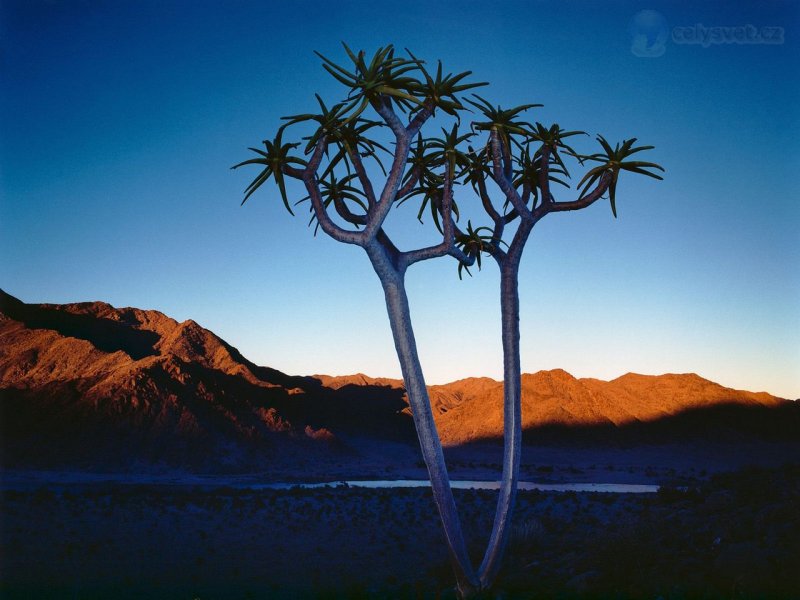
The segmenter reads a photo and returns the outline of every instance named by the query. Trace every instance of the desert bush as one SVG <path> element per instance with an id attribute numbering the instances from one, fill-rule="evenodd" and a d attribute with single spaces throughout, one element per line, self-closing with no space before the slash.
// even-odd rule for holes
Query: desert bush
<path id="1" fill-rule="evenodd" d="M 704 496 L 703 492 L 698 487 L 692 486 L 661 485 L 656 494 L 657 501 L 663 504 L 673 504 L 688 501 L 695 503 L 701 502 Z"/>
<path id="2" fill-rule="evenodd" d="M 522 552 L 527 552 L 534 551 L 541 547 L 547 538 L 547 534 L 543 523 L 538 519 L 528 519 L 523 522 L 516 524 L 511 531 L 509 543 L 509 552 L 512 554 Z"/>

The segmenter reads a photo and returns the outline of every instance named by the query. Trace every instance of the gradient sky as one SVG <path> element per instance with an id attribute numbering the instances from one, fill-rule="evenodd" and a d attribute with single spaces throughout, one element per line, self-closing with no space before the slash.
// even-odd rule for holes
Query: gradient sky
<path id="1" fill-rule="evenodd" d="M 529 117 L 617 140 L 632 136 L 657 147 L 648 158 L 667 167 L 666 181 L 627 177 L 619 183 L 616 221 L 604 201 L 578 213 L 551 215 L 536 226 L 523 261 L 520 286 L 523 371 L 562 367 L 577 376 L 611 379 L 624 373 L 693 372 L 732 387 L 800 398 L 800 194 L 795 177 L 800 173 L 799 5 L 791 2 L 402 2 L 388 7 L 366 2 L 343 2 L 335 9 L 320 2 L 88 1 L 1 0 L 0 13 L 0 287 L 27 302 L 107 301 L 114 305 L 157 309 L 180 320 L 192 318 L 239 348 L 250 360 L 294 374 L 364 372 L 374 376 L 400 375 L 379 284 L 363 251 L 312 234 L 305 215 L 291 218 L 270 186 L 240 207 L 242 192 L 255 173 L 228 169 L 248 156 L 247 147 L 273 135 L 281 116 L 315 109 L 314 91 L 335 102 L 344 90 L 325 73 L 313 50 L 344 61 L 340 41 L 370 52 L 388 43 L 490 83 L 480 94 L 502 105 L 543 102 Z M 480 375 L 501 377 L 498 276 L 491 260 L 473 279 L 458 280 L 454 262 L 447 258 L 414 266 L 407 278 L 423 366 L 431 384 Z M 698 25 L 782 28 L 783 43 L 677 44 L 670 34 Z M 419 228 L 413 207 L 401 207 L 392 218 L 393 227 L 410 237 Z M 650 35 L 654 56 L 642 57 L 634 46 L 636 33 Z M 641 10 L 656 11 L 664 19 L 649 28 Z"/>

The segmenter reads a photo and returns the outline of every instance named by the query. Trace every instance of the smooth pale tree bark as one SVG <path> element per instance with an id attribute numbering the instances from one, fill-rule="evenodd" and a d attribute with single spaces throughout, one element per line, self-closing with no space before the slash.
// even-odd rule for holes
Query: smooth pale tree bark
<path id="1" fill-rule="evenodd" d="M 573 202 L 554 202 L 549 191 L 549 181 L 539 181 L 543 200 L 537 208 L 529 207 L 529 191 L 524 189 L 522 197 L 511 183 L 510 158 L 502 150 L 497 132 L 491 131 L 490 138 L 493 167 L 492 177 L 514 210 L 510 215 L 502 216 L 492 207 L 484 186 L 480 193 L 484 208 L 494 222 L 494 237 L 501 240 L 505 224 L 518 219 L 517 229 L 507 252 L 496 246 L 490 252 L 500 268 L 501 331 L 504 360 L 504 446 L 502 475 L 493 525 L 482 562 L 476 574 L 469 559 L 416 347 L 404 281 L 406 269 L 416 262 L 451 253 L 463 262 L 466 258 L 454 251 L 454 235 L 459 231 L 452 220 L 452 179 L 448 172 L 444 173 L 442 206 L 443 240 L 438 245 L 406 252 L 398 251 L 380 227 L 389 211 L 386 207 L 398 197 L 402 172 L 410 149 L 409 131 L 422 123 L 418 116 L 406 129 L 387 105 L 376 108 L 395 133 L 397 140 L 394 162 L 381 197 L 369 205 L 375 209 L 365 218 L 356 217 L 342 206 L 336 206 L 339 216 L 352 223 L 366 226 L 362 231 L 347 231 L 335 225 L 325 210 L 315 175 L 324 151 L 324 139 L 318 146 L 308 166 L 301 174 L 321 226 L 334 239 L 364 247 L 384 289 L 388 315 L 421 449 L 431 481 L 434 498 L 441 520 L 460 595 L 465 599 L 491 587 L 497 575 L 509 538 L 518 483 L 522 434 L 521 399 L 521 373 L 518 276 L 524 248 L 535 224 L 548 213 L 585 208 L 601 197 L 611 181 L 605 174 L 591 193 Z M 548 170 L 544 168 L 541 177 L 546 180 Z M 358 176 L 366 179 L 362 168 Z M 549 153 L 544 149 L 545 161 Z"/>
<path id="2" fill-rule="evenodd" d="M 422 453 L 430 479 L 434 498 L 442 523 L 452 566 L 454 570 L 460 595 L 465 599 L 477 593 L 479 584 L 470 562 L 463 536 L 440 440 L 435 424 L 430 402 L 417 351 L 403 275 L 387 266 L 384 258 L 380 257 L 380 250 L 367 250 L 383 287 L 391 329 Z"/>
<path id="3" fill-rule="evenodd" d="M 501 323 L 504 368 L 504 445 L 502 475 L 496 512 L 488 545 L 478 572 L 482 589 L 488 589 L 496 578 L 509 538 L 519 476 L 522 434 L 520 329 L 519 270 L 525 246 L 535 224 L 548 213 L 585 208 L 601 198 L 610 185 L 610 175 L 603 175 L 594 190 L 582 198 L 569 202 L 555 202 L 550 194 L 547 170 L 549 151 L 546 147 L 542 149 L 544 166 L 541 171 L 539 184 L 543 200 L 537 208 L 529 207 L 529 189 L 524 188 L 522 197 L 512 183 L 510 173 L 510 158 L 503 152 L 497 131 L 490 133 L 490 145 L 492 161 L 492 177 L 514 210 L 508 215 L 500 215 L 493 206 L 483 182 L 478 187 L 484 209 L 493 222 L 493 239 L 501 240 L 506 225 L 513 220 L 519 220 L 517 230 L 507 251 L 494 244 L 489 251 L 497 263 L 500 271 L 500 289 Z"/>
<path id="4" fill-rule="evenodd" d="M 522 424 L 521 405 L 521 374 L 518 275 L 519 263 L 495 257 L 500 268 L 501 281 L 500 288 L 501 322 L 503 357 L 504 389 L 504 445 L 502 475 L 494 521 L 486 551 L 478 572 L 482 587 L 489 588 L 497 575 L 508 540 L 516 495 L 521 453 Z"/>
<path id="5" fill-rule="evenodd" d="M 444 177 L 442 210 L 443 218 L 442 242 L 436 245 L 405 252 L 398 251 L 381 227 L 400 191 L 400 184 L 410 150 L 410 141 L 430 114 L 430 110 L 420 112 L 408 126 L 404 126 L 386 103 L 375 107 L 395 134 L 396 140 L 393 163 L 380 197 L 376 199 L 357 155 L 352 158 L 367 195 L 370 209 L 365 216 L 354 215 L 341 203 L 333 203 L 338 215 L 347 222 L 364 227 L 359 231 L 346 230 L 334 223 L 327 211 L 320 191 L 317 173 L 328 143 L 325 137 L 320 140 L 307 166 L 303 169 L 283 166 L 283 173 L 303 181 L 308 192 L 314 213 L 322 229 L 335 240 L 363 247 L 383 287 L 391 330 L 423 457 L 427 467 L 436 506 L 439 513 L 458 590 L 462 599 L 474 596 L 480 588 L 480 583 L 468 555 L 439 436 L 436 427 L 416 346 L 405 285 L 405 274 L 408 267 L 417 262 L 450 254 L 463 261 L 470 260 L 456 248 L 452 218 L 452 179 L 447 173 Z"/>
<path id="6" fill-rule="evenodd" d="M 607 191 L 615 214 L 614 193 L 620 169 L 659 178 L 650 168 L 664 169 L 653 163 L 626 160 L 631 155 L 652 146 L 634 147 L 635 137 L 612 148 L 602 136 L 597 136 L 605 154 L 577 155 L 561 140 L 581 132 L 566 132 L 555 125 L 549 129 L 517 120 L 520 112 L 539 105 L 528 104 L 504 111 L 475 95 L 478 102 L 468 101 L 487 117 L 487 122 L 474 123 L 472 133 L 459 135 L 460 112 L 466 110 L 456 95 L 486 83 L 462 83 L 469 72 L 443 75 L 440 62 L 434 76 L 409 52 L 410 59 L 396 58 L 392 46 L 378 50 L 371 61 L 344 46 L 353 64 L 352 71 L 341 67 L 321 55 L 327 72 L 350 89 L 347 98 L 328 109 L 317 95 L 321 113 L 290 116 L 272 141 L 264 141 L 266 150 L 252 149 L 259 156 L 235 165 L 258 164 L 264 168 L 245 191 L 245 200 L 264 182 L 273 177 L 290 212 L 283 176 L 303 181 L 319 228 L 336 241 L 363 247 L 382 285 L 392 334 L 418 436 L 461 598 L 471 597 L 493 585 L 508 541 L 519 475 L 522 437 L 519 272 L 524 247 L 535 224 L 548 213 L 577 210 L 590 206 Z M 496 260 L 500 271 L 501 326 L 504 381 L 504 441 L 502 477 L 492 529 L 483 560 L 476 573 L 468 555 L 417 350 L 405 286 L 405 271 L 417 262 L 449 255 L 468 267 L 486 251 Z M 423 193 L 423 209 L 429 201 L 442 237 L 439 244 L 401 252 L 385 232 L 383 224 L 393 205 Z M 474 186 L 494 226 L 462 233 L 454 223 L 453 186 L 463 178 Z M 575 201 L 557 203 L 550 192 L 551 152 L 554 159 L 552 170 L 559 176 L 569 176 L 558 152 L 563 147 L 580 161 L 601 161 L 577 185 L 585 189 Z M 306 146 L 308 161 L 289 154 L 298 143 L 283 144 L 282 135 L 286 127 L 305 121 L 319 124 Z M 392 162 L 379 195 L 374 190 L 361 157 L 373 159 L 384 169 L 374 149 L 389 152 Z M 424 138 L 418 134 L 437 108 L 457 121 L 441 138 Z M 490 133 L 485 151 L 475 163 L 458 147 L 475 135 L 475 128 Z M 394 148 L 391 152 L 364 133 L 376 126 L 387 127 L 394 135 Z M 490 178 L 505 196 L 504 215 L 495 209 L 485 187 Z M 516 231 L 506 250 L 502 249 L 504 226 L 516 221 Z M 383 119 L 380 123 L 360 116 L 369 106 Z M 337 151 L 324 170 L 319 168 L 331 145 Z M 484 247 L 482 229 L 492 229 L 491 242 Z M 334 175 L 336 164 L 346 167 L 347 173 L 340 178 Z M 531 158 L 528 147 L 538 140 L 542 145 Z M 394 110 L 395 105 L 409 117 L 405 124 Z M 512 158 L 512 137 L 521 154 Z M 330 211 L 347 225 L 341 226 L 332 219 Z M 411 144 L 416 137 L 415 154 L 410 160 Z M 354 214 L 347 202 L 359 207 Z"/>

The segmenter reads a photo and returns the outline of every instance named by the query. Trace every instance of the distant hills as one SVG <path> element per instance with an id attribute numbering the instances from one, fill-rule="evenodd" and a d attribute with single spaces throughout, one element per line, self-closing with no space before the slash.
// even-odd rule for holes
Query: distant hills
<path id="1" fill-rule="evenodd" d="M 136 461 L 187 464 L 196 466 L 260 464 L 298 460 L 336 445 L 336 433 L 394 437 L 413 433 L 409 419 L 400 413 L 405 406 L 401 390 L 361 408 L 361 398 L 349 397 L 324 387 L 315 378 L 290 376 L 273 369 L 254 365 L 223 340 L 191 320 L 180 323 L 157 311 L 114 307 L 101 302 L 54 305 L 28 305 L 0 291 L 0 388 L 4 462 L 13 464 L 22 463 L 49 464 L 53 462 L 116 466 Z"/>
<path id="2" fill-rule="evenodd" d="M 778 411 L 794 408 L 796 404 L 761 391 L 757 393 L 730 389 L 693 374 L 669 374 L 654 376 L 629 373 L 611 381 L 588 378 L 579 379 L 560 369 L 522 375 L 522 402 L 523 430 L 531 432 L 563 433 L 570 431 L 604 433 L 647 429 L 651 434 L 656 423 L 686 423 L 688 413 L 701 416 L 700 421 L 722 418 L 726 427 L 752 429 L 752 423 L 735 423 L 739 417 L 759 419 L 771 409 Z M 429 386 L 429 392 L 440 436 L 444 444 L 452 446 L 499 438 L 503 432 L 503 383 L 489 378 L 468 378 L 448 384 Z M 366 385 L 402 388 L 402 380 L 370 378 L 362 374 L 341 377 L 315 376 L 326 386 L 341 389 Z M 782 433 L 790 433 L 788 426 L 772 424 L 769 433 L 777 428 Z"/>
<path id="3" fill-rule="evenodd" d="M 114 307 L 101 301 L 60 305 L 24 303 L 0 290 L 0 428 L 4 465 L 45 465 L 108 466 L 157 463 L 235 468 L 300 461 L 354 451 L 354 440 L 364 438 L 417 443 L 401 381 L 364 376 L 293 376 L 249 362 L 237 349 L 191 320 L 180 323 L 157 311 Z M 693 374 L 651 376 L 628 374 L 609 382 L 575 378 L 561 369 L 523 375 L 523 423 L 530 436 L 542 431 L 563 435 L 576 431 L 617 432 L 668 423 L 667 436 L 690 420 L 699 435 L 715 422 L 761 435 L 791 435 L 797 420 L 797 404 L 765 394 L 731 390 Z M 502 435 L 502 383 L 486 378 L 471 378 L 429 388 L 442 441 L 449 446 L 495 439 Z M 753 422 L 763 423 L 756 432 L 750 431 Z"/>

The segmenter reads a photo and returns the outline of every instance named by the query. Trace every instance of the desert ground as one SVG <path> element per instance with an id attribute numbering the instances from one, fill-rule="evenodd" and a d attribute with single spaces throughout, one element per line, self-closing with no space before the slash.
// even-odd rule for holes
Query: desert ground
<path id="1" fill-rule="evenodd" d="M 253 490 L 257 475 L 181 477 L 166 473 L 150 479 L 119 474 L 80 480 L 63 473 L 59 483 L 49 485 L 12 473 L 6 476 L 2 501 L 2 598 L 167 598 L 184 599 L 307 598 L 455 598 L 443 540 L 429 489 L 364 489 L 333 485 L 325 489 Z M 595 464 L 559 462 L 545 462 L 558 454 L 527 448 L 543 461 L 525 464 L 522 480 L 659 482 L 659 493 L 643 494 L 520 491 L 509 550 L 494 598 L 796 598 L 800 589 L 800 467 L 798 463 L 756 467 L 739 466 L 730 472 L 715 468 L 710 456 L 691 467 L 688 462 L 651 466 L 659 452 L 630 449 L 598 456 Z M 478 561 L 490 529 L 496 491 L 455 490 L 473 560 Z M 498 466 L 472 452 L 468 461 L 450 452 L 454 478 L 484 478 Z M 370 476 L 416 477 L 418 465 L 377 468 Z M 730 467 L 731 455 L 720 461 Z"/>
<path id="2" fill-rule="evenodd" d="M 98 303 L 28 305 L 0 291 L 0 597 L 6 599 L 96 599 L 445 598 L 454 596 L 453 581 L 430 489 L 366 489 L 336 484 L 341 481 L 428 479 L 401 382 L 363 376 L 293 376 L 251 363 L 225 341 L 193 321 L 178 322 L 161 313 Z M 610 382 L 578 378 L 558 369 L 523 375 L 524 440 L 520 480 L 542 484 L 595 483 L 661 486 L 647 494 L 520 491 L 509 550 L 492 598 L 800 598 L 800 404 L 761 393 L 732 390 L 693 374 L 626 375 Z M 470 378 L 429 389 L 452 480 L 497 481 L 501 473 L 502 383 L 485 378 Z M 472 559 L 478 564 L 492 525 L 496 490 L 455 490 Z M 332 487 L 305 489 L 296 484 L 328 482 Z M 284 482 L 282 490 L 263 486 Z"/>

